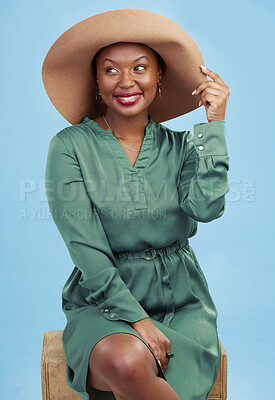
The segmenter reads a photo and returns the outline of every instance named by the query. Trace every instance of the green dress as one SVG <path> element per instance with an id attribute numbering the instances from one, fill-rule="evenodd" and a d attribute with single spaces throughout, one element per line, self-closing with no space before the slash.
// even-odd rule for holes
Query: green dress
<path id="1" fill-rule="evenodd" d="M 140 152 L 133 167 L 121 144 L 110 129 L 104 130 L 92 119 L 86 117 L 78 124 L 66 127 L 52 137 L 49 146 L 46 168 L 46 193 L 52 217 L 67 247 L 74 267 L 62 290 L 62 309 L 68 319 L 62 338 L 66 361 L 66 379 L 69 386 L 84 400 L 95 399 L 115 399 L 113 393 L 95 389 L 86 384 L 90 353 L 94 345 L 105 336 L 119 332 L 131 334 L 142 340 L 154 355 L 158 369 L 158 376 L 166 380 L 182 400 L 206 400 L 217 377 L 221 355 L 217 329 L 217 311 L 211 297 L 206 279 L 188 239 L 196 234 L 198 222 L 209 222 L 222 216 L 225 209 L 225 195 L 229 190 L 228 179 L 229 161 L 226 142 L 226 120 L 194 124 L 194 137 L 190 131 L 176 131 L 154 121 L 150 115 Z M 164 374 L 151 348 L 129 323 L 149 317 L 171 342 L 171 352 L 174 353 Z"/>

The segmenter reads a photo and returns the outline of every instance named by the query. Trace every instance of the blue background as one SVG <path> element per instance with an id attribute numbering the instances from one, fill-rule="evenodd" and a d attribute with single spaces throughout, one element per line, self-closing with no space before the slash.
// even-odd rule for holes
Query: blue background
<path id="1" fill-rule="evenodd" d="M 66 321 L 61 308 L 61 290 L 73 267 L 68 251 L 49 213 L 44 188 L 44 176 L 48 146 L 52 136 L 69 124 L 54 108 L 44 89 L 41 77 L 42 63 L 50 47 L 61 34 L 74 24 L 94 14 L 116 8 L 137 7 L 160 13 L 176 21 L 191 35 L 200 47 L 207 67 L 219 74 L 231 90 L 227 111 L 227 140 L 230 163 L 229 179 L 230 191 L 226 196 L 226 210 L 222 218 L 208 223 L 199 223 L 197 235 L 190 240 L 207 278 L 212 296 L 219 312 L 218 321 L 219 336 L 228 354 L 228 400 L 257 400 L 274 396 L 272 381 L 275 375 L 274 332 L 274 210 L 274 99 L 274 2 L 270 1 L 182 1 L 104 1 L 104 6 L 88 0 L 30 1 L 11 1 L 0 4 L 1 56 L 0 68 L 2 161 L 1 176 L 2 187 L 1 204 L 2 211 L 1 248 L 2 259 L 1 286 L 0 394 L 2 399 L 23 400 L 41 400 L 40 365 L 43 335 L 45 331 L 63 329 Z M 193 131 L 193 123 L 207 122 L 205 108 L 201 108 L 164 124 L 173 129 Z"/>

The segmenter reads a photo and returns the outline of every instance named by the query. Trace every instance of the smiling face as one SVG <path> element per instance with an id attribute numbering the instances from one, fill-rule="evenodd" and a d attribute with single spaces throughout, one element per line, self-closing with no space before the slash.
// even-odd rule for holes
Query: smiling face
<path id="1" fill-rule="evenodd" d="M 163 71 L 162 66 L 159 62 L 156 54 L 148 47 L 142 44 L 137 43 L 119 42 L 103 48 L 96 57 L 96 78 L 102 99 L 110 111 L 118 113 L 127 116 L 134 116 L 144 112 L 147 116 L 147 109 L 153 101 L 156 95 L 158 87 L 157 84 L 161 80 Z M 126 99 L 130 94 L 134 95 Z"/>

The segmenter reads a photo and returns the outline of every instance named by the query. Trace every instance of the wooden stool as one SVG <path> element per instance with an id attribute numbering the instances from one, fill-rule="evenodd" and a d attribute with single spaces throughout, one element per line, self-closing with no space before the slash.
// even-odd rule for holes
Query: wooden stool
<path id="1" fill-rule="evenodd" d="M 66 381 L 66 360 L 64 350 L 63 351 L 62 338 L 63 330 L 56 331 L 49 331 L 44 333 L 41 363 L 41 365 L 42 400 L 81 400 L 80 396 L 70 389 Z M 210 400 L 226 400 L 227 396 L 227 355 L 219 339 L 219 341 L 221 346 L 222 354 L 221 362 L 217 378 L 208 398 Z"/>

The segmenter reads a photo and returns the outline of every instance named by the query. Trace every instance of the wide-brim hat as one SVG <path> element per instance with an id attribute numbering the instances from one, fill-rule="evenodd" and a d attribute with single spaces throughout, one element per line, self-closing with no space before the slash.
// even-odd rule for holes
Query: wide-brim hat
<path id="1" fill-rule="evenodd" d="M 199 95 L 192 96 L 193 90 L 203 81 L 207 80 L 206 75 L 201 71 L 200 66 L 204 61 L 201 51 L 194 40 L 179 24 L 167 17 L 148 10 L 133 8 L 123 8 L 100 13 L 87 18 L 77 23 L 64 32 L 53 44 L 46 55 L 42 67 L 42 78 L 45 89 L 52 103 L 64 118 L 73 125 L 80 123 L 85 116 L 92 119 L 106 113 L 106 105 L 98 103 L 95 97 L 98 87 L 93 72 L 92 60 L 97 51 L 103 47 L 118 42 L 129 42 L 145 44 L 155 50 L 165 60 L 165 71 L 161 80 L 161 98 L 157 94 L 149 107 L 148 112 L 155 122 L 160 123 L 185 114 L 199 107 Z"/>

